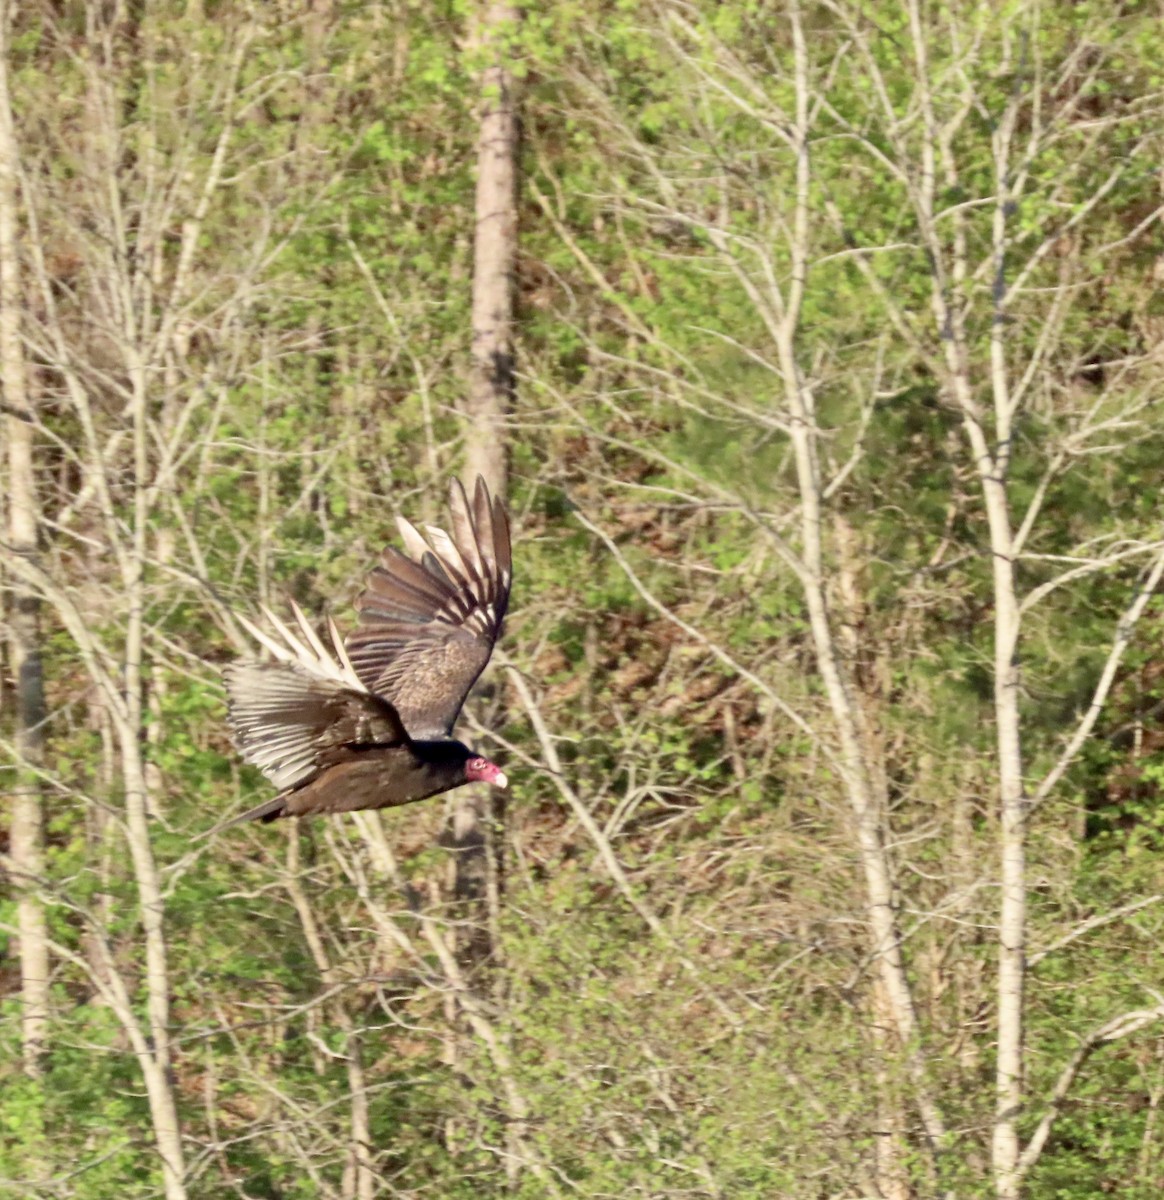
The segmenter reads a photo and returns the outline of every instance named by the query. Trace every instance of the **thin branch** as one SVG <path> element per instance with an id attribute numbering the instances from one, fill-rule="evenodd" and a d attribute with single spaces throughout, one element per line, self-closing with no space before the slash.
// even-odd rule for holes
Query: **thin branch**
<path id="1" fill-rule="evenodd" d="M 1115 909 L 1090 918 L 1042 949 L 1029 955 L 1027 961 L 1028 967 L 1032 968 L 1047 957 L 1093 931 L 1150 906 L 1164 899 L 1164 894 L 1159 893 L 1121 906 Z"/>
<path id="2" fill-rule="evenodd" d="M 1129 1011 L 1113 1018 L 1087 1035 L 1063 1069 L 1048 1100 L 1046 1109 L 1029 1141 L 1019 1157 L 1015 1171 L 1019 1179 L 1024 1178 L 1039 1160 L 1065 1100 L 1081 1070 L 1093 1053 L 1102 1046 L 1126 1038 L 1164 1017 L 1164 1002 L 1151 1009 Z"/>
<path id="3" fill-rule="evenodd" d="M 736 1031 L 742 1029 L 744 1022 L 703 978 L 702 973 L 651 909 L 638 897 L 618 860 L 608 839 L 585 804 L 566 780 L 553 740 L 523 675 L 513 664 L 507 664 L 508 674 L 520 698 L 537 736 L 555 785 L 593 842 L 606 869 L 625 899 L 650 929 L 674 954 L 678 962 L 692 977 L 700 991 Z"/>
<path id="4" fill-rule="evenodd" d="M 1151 566 L 1147 577 L 1118 623 L 1111 648 L 1087 710 L 1059 758 L 1032 795 L 1028 805 L 1028 812 L 1034 811 L 1053 791 L 1089 737 L 1102 710 L 1120 664 L 1129 645 L 1136 625 L 1164 575 L 1164 549 Z"/>
<path id="5" fill-rule="evenodd" d="M 842 766 L 834 751 L 823 743 L 818 733 L 806 719 L 794 709 L 768 684 L 739 662 L 704 634 L 675 614 L 647 588 L 621 551 L 607 533 L 588 519 L 576 506 L 573 514 L 579 522 L 602 541 L 639 595 L 654 609 L 695 641 L 706 648 L 722 663 L 740 677 L 746 680 L 792 722 L 828 759 L 835 768 L 841 771 Z"/>

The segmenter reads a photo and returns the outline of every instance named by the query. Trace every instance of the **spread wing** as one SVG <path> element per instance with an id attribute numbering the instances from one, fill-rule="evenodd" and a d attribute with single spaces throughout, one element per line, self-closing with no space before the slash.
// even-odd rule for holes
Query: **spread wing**
<path id="1" fill-rule="evenodd" d="M 345 641 L 351 665 L 365 688 L 391 703 L 414 740 L 448 737 L 465 698 L 488 661 L 505 615 L 512 575 L 511 549 L 508 522 L 501 500 L 491 498 L 484 480 L 478 477 L 471 505 L 462 486 L 455 480 L 449 493 L 453 535 L 429 526 L 426 540 L 408 521 L 398 520 L 408 556 L 390 546 L 367 578 L 367 588 L 357 602 L 360 623 Z"/>
<path id="2" fill-rule="evenodd" d="M 356 745 L 408 745 L 409 739 L 399 716 L 387 701 L 368 692 L 350 666 L 333 625 L 332 632 L 338 658 L 329 655 L 297 607 L 294 612 L 303 634 L 303 641 L 272 614 L 267 614 L 282 639 L 273 637 L 240 617 L 257 639 L 276 655 L 276 663 L 245 660 L 230 665 L 224 672 L 230 721 L 239 751 L 246 760 L 258 767 L 280 791 L 296 788 L 311 780 L 341 748 Z"/>

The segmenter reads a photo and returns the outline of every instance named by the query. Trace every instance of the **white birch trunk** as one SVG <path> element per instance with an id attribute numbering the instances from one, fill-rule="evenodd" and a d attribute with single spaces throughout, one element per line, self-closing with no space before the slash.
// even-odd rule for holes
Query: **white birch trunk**
<path id="1" fill-rule="evenodd" d="M 38 895 L 43 859 L 43 823 L 42 800 L 34 771 L 43 761 L 46 711 L 40 650 L 40 599 L 19 578 L 13 581 L 8 619 L 11 669 L 16 680 L 16 744 L 18 760 L 10 828 L 10 858 L 13 883 L 17 893 L 21 987 L 21 1036 L 24 1071 L 32 1078 L 41 1075 L 48 1014 L 49 961 L 44 909 Z M 9 489 L 7 535 L 12 552 L 35 561 L 38 553 L 39 514 L 34 473 L 34 429 L 21 336 L 22 285 L 18 237 L 18 157 L 9 90 L 8 68 L 10 5 L 0 0 L 0 358 L 8 447 Z"/>
<path id="2" fill-rule="evenodd" d="M 802 378 L 796 355 L 796 336 L 809 266 L 809 153 L 810 97 L 806 46 L 798 8 L 792 8 L 792 28 L 796 61 L 796 200 L 792 227 L 790 280 L 786 293 L 776 298 L 778 322 L 775 337 L 788 414 L 801 508 L 801 579 L 816 659 L 836 729 L 845 790 L 853 813 L 855 835 L 865 883 L 865 901 L 875 968 L 910 1072 L 919 1113 L 931 1152 L 936 1152 L 945 1133 L 944 1122 L 925 1077 L 915 1005 L 904 958 L 895 905 L 892 868 L 886 846 L 885 820 L 862 730 L 862 716 L 843 662 L 826 599 L 822 523 L 823 486 L 816 444 L 819 431 L 813 394 Z"/>
<path id="3" fill-rule="evenodd" d="M 152 1122 L 162 1166 L 166 1200 L 186 1200 L 184 1159 L 175 1093 L 172 1051 L 170 1042 L 169 973 L 164 924 L 164 897 L 149 832 L 148 788 L 143 743 L 145 707 L 143 664 L 144 647 L 145 569 L 149 512 L 147 493 L 149 470 L 145 372 L 134 354 L 131 375 L 134 392 L 133 419 L 135 479 L 134 522 L 125 589 L 129 607 L 125 644 L 124 671 L 125 719 L 119 723 L 121 763 L 124 784 L 127 832 L 145 939 L 146 963 L 145 981 L 152 1064 L 146 1079 Z"/>

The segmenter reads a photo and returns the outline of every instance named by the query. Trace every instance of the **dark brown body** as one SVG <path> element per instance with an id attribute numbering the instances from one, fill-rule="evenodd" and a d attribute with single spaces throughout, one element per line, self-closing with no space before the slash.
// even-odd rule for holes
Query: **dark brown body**
<path id="1" fill-rule="evenodd" d="M 282 817 L 345 812 L 398 806 L 422 800 L 467 782 L 464 766 L 471 753 L 459 741 L 345 750 L 336 755 L 342 760 L 326 768 L 314 779 L 281 797 L 282 808 L 262 817 L 267 821 Z"/>

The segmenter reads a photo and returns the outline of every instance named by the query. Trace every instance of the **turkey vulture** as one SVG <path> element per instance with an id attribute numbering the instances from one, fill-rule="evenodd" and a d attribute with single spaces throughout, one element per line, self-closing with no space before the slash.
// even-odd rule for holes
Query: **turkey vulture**
<path id="1" fill-rule="evenodd" d="M 344 642 L 330 619 L 331 654 L 297 606 L 293 606 L 298 633 L 267 610 L 277 637 L 242 619 L 248 628 L 277 661 L 240 660 L 224 670 L 230 720 L 239 752 L 277 787 L 280 794 L 219 827 L 226 828 L 246 821 L 381 808 L 414 802 L 476 780 L 505 788 L 507 777 L 497 766 L 452 737 L 452 730 L 467 694 L 488 661 L 505 615 L 511 580 L 511 550 L 507 514 L 479 476 L 471 504 L 460 482 L 452 483 L 450 500 L 452 534 L 427 526 L 428 541 L 408 520 L 397 518 L 407 554 L 388 546 L 366 580 L 366 589 L 356 602 L 360 621 Z"/>

